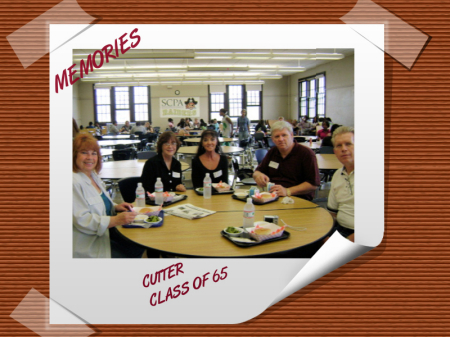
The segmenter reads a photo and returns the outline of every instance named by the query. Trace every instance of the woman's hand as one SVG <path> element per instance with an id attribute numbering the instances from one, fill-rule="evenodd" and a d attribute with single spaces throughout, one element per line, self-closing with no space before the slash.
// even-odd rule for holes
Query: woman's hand
<path id="1" fill-rule="evenodd" d="M 115 210 L 120 212 L 121 211 L 126 211 L 124 212 L 131 211 L 132 211 L 133 207 L 132 204 L 124 202 L 125 203 L 123 203 L 116 205 L 115 206 Z"/>
<path id="2" fill-rule="evenodd" d="M 176 191 L 183 192 L 187 191 L 186 190 L 186 187 L 182 184 L 180 184 L 176 186 Z"/>
<path id="3" fill-rule="evenodd" d="M 123 212 L 119 214 L 110 218 L 110 223 L 108 227 L 108 228 L 115 227 L 121 225 L 125 225 L 129 224 L 133 222 L 137 214 L 136 212 Z"/>

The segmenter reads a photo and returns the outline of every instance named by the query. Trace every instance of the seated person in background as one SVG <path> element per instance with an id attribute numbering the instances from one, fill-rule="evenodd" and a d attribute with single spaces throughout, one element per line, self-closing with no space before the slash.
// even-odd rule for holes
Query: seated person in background
<path id="1" fill-rule="evenodd" d="M 118 128 L 117 127 L 117 121 L 113 121 L 113 123 L 109 126 L 108 133 L 115 135 L 118 135 L 120 132 Z"/>
<path id="2" fill-rule="evenodd" d="M 354 168 L 355 164 L 354 159 L 354 129 L 350 127 L 342 126 L 336 129 L 332 137 L 332 141 L 334 145 L 334 152 L 339 161 L 344 165 L 341 169 L 337 170 L 333 176 L 330 192 L 328 198 L 327 208 L 336 216 L 336 228 L 342 235 L 352 241 L 354 241 Z"/>
<path id="3" fill-rule="evenodd" d="M 173 132 L 167 131 L 160 135 L 157 144 L 157 155 L 147 160 L 142 171 L 141 181 L 145 191 L 153 193 L 155 190 L 155 184 L 158 177 L 160 177 L 164 187 L 164 191 L 178 191 L 183 192 L 187 190 L 182 183 L 182 179 L 181 164 L 174 156 L 180 147 L 181 143 Z"/>
<path id="4" fill-rule="evenodd" d="M 130 132 L 131 128 L 129 120 L 128 122 L 127 120 L 120 130 L 120 132 Z"/>
<path id="5" fill-rule="evenodd" d="M 209 173 L 211 178 L 212 183 L 218 183 L 221 181 L 228 184 L 228 160 L 226 156 L 222 154 L 220 145 L 218 141 L 218 134 L 212 130 L 207 130 L 202 132 L 201 138 L 197 153 L 192 162 L 192 182 L 194 188 L 198 188 L 203 187 L 203 183 L 206 173 Z"/>
<path id="6" fill-rule="evenodd" d="M 255 127 L 255 132 L 261 132 L 265 134 L 266 132 L 267 134 L 267 128 L 266 128 L 264 120 L 260 120 Z"/>
<path id="7" fill-rule="evenodd" d="M 281 115 L 278 119 L 278 121 L 284 121 L 284 117 L 282 116 Z"/>
<path id="8" fill-rule="evenodd" d="M 254 172 L 253 177 L 259 187 L 265 187 L 269 181 L 277 184 L 271 188 L 270 192 L 275 192 L 280 196 L 289 196 L 294 195 L 307 200 L 312 200 L 316 189 L 320 184 L 320 179 L 316 156 L 312 150 L 295 142 L 293 138 L 293 132 L 291 124 L 284 121 L 278 121 L 272 125 L 272 139 L 275 144 L 269 151 L 261 163 Z"/>
<path id="9" fill-rule="evenodd" d="M 187 125 L 187 124 L 184 118 L 181 118 L 179 123 L 177 124 L 177 128 L 180 129 L 184 129 Z"/>
<path id="10" fill-rule="evenodd" d="M 301 130 L 298 124 L 298 121 L 297 120 L 293 120 L 292 122 L 293 130 L 294 135 L 299 135 Z"/>
<path id="11" fill-rule="evenodd" d="M 114 204 L 106 191 L 103 183 L 98 175 L 102 166 L 100 148 L 95 138 L 89 134 L 78 134 L 73 141 L 73 258 L 111 258 L 112 252 L 109 229 L 119 225 L 125 225 L 131 223 L 136 216 L 136 212 L 129 212 L 133 205 L 126 203 L 122 203 L 118 205 Z M 141 257 L 144 249 L 137 249 L 135 256 L 127 256 L 130 257 Z M 117 215 L 116 211 L 124 211 Z"/>
<path id="12" fill-rule="evenodd" d="M 300 123 L 301 133 L 302 135 L 306 135 L 310 134 L 312 130 L 315 132 L 315 126 L 311 123 L 308 120 L 307 116 L 303 116 L 301 119 Z"/>
<path id="13" fill-rule="evenodd" d="M 95 125 L 94 127 L 93 122 L 89 122 L 89 125 L 85 128 L 95 128 Z"/>
<path id="14" fill-rule="evenodd" d="M 341 126 L 342 125 L 337 124 L 333 124 L 330 129 L 331 133 L 331 135 L 324 138 L 322 141 L 321 147 L 328 146 L 333 147 L 333 145 L 331 139 L 334 132 L 337 128 Z"/>
<path id="15" fill-rule="evenodd" d="M 200 129 L 200 123 L 198 119 L 199 118 L 195 118 L 193 124 L 193 129 L 197 129 L 196 130 Z"/>
<path id="16" fill-rule="evenodd" d="M 154 133 L 154 130 L 150 122 L 146 122 L 144 126 L 146 128 L 146 132 L 149 133 Z"/>
<path id="17" fill-rule="evenodd" d="M 130 134 L 135 134 L 135 132 L 142 132 L 142 134 L 146 134 L 147 133 L 147 129 L 143 126 L 141 122 L 136 122 L 136 125 L 131 128 Z"/>
<path id="18" fill-rule="evenodd" d="M 214 118 L 213 122 L 215 129 L 216 132 L 219 133 L 219 124 L 216 118 L 215 120 Z"/>
<path id="19" fill-rule="evenodd" d="M 331 135 L 331 132 L 329 128 L 329 122 L 325 120 L 323 120 L 322 125 L 323 129 L 319 130 L 317 134 L 320 139 L 324 139 L 326 137 Z"/>
<path id="20" fill-rule="evenodd" d="M 200 128 L 201 130 L 205 130 L 207 129 L 207 125 L 203 119 L 200 119 Z"/>
<path id="21" fill-rule="evenodd" d="M 167 129 L 169 129 L 166 131 L 171 131 L 176 132 L 176 129 L 172 118 L 168 118 L 168 125 Z"/>
<path id="22" fill-rule="evenodd" d="M 82 125 L 80 125 L 80 130 L 84 130 L 84 126 Z"/>

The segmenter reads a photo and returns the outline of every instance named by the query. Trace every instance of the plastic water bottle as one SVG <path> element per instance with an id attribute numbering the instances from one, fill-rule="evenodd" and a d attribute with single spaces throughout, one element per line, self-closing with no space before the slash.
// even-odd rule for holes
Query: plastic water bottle
<path id="1" fill-rule="evenodd" d="M 145 191 L 142 185 L 143 184 L 139 182 L 136 191 L 136 206 L 139 207 L 145 207 Z"/>
<path id="2" fill-rule="evenodd" d="M 163 195 L 163 184 L 160 177 L 158 177 L 156 182 L 155 185 L 155 204 L 159 205 L 163 204 L 164 200 Z"/>
<path id="3" fill-rule="evenodd" d="M 203 183 L 203 195 L 205 199 L 209 199 L 211 198 L 212 190 L 212 184 L 211 179 L 209 173 L 206 173 Z"/>
<path id="4" fill-rule="evenodd" d="M 244 207 L 243 222 L 243 226 L 244 228 L 253 227 L 254 225 L 254 220 L 255 208 L 252 202 L 252 200 L 251 198 L 247 198 L 247 202 Z"/>

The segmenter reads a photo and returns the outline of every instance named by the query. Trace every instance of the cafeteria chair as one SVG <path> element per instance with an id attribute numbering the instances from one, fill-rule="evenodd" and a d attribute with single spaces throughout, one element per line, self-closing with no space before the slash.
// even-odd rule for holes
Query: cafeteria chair
<path id="1" fill-rule="evenodd" d="M 270 148 L 274 147 L 275 145 L 272 139 L 273 138 L 268 138 L 268 144 Z"/>
<path id="2" fill-rule="evenodd" d="M 138 159 L 141 160 L 149 159 L 157 155 L 157 152 L 153 151 L 141 151 L 143 152 L 138 152 L 137 155 Z"/>
<path id="3" fill-rule="evenodd" d="M 112 152 L 113 156 L 113 160 L 116 161 L 127 160 L 134 159 L 135 155 L 135 150 L 131 148 L 127 148 L 129 149 L 125 149 L 115 150 Z"/>
<path id="4" fill-rule="evenodd" d="M 268 151 L 265 147 L 264 149 L 259 149 L 255 150 L 255 156 L 259 166 L 260 162 L 261 163 Z"/>
<path id="5" fill-rule="evenodd" d="M 124 201 L 128 203 L 132 203 L 135 201 L 136 195 L 137 184 L 141 181 L 141 177 L 129 177 L 118 180 L 118 187 Z"/>
<path id="6" fill-rule="evenodd" d="M 253 178 L 252 176 L 253 174 L 253 170 L 246 168 L 239 168 L 239 165 L 236 159 L 232 159 L 232 164 L 234 171 L 234 176 L 232 184 L 232 186 L 233 190 L 238 183 L 238 178 L 241 185 L 256 185 L 256 183 Z"/>
<path id="7" fill-rule="evenodd" d="M 265 148 L 265 138 L 264 133 L 258 132 L 257 131 L 254 135 L 255 145 L 254 147 L 256 147 L 256 145 L 260 148 Z"/>

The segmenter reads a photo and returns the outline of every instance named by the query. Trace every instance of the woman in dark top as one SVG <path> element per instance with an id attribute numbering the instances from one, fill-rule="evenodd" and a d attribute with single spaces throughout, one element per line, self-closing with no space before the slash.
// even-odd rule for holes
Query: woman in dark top
<path id="1" fill-rule="evenodd" d="M 192 159 L 192 180 L 194 188 L 203 187 L 203 183 L 206 173 L 209 173 L 213 184 L 221 181 L 228 184 L 228 161 L 227 157 L 223 155 L 218 140 L 218 133 L 212 130 L 206 130 L 202 133 L 200 142 L 196 156 Z"/>
<path id="2" fill-rule="evenodd" d="M 264 120 L 260 120 L 255 127 L 255 132 L 256 132 L 260 131 L 264 133 L 267 133 L 267 131 Z"/>
<path id="3" fill-rule="evenodd" d="M 149 192 L 154 192 L 157 178 L 160 177 L 164 187 L 164 191 L 178 191 L 183 192 L 187 190 L 182 183 L 181 163 L 176 159 L 174 157 L 181 144 L 180 142 L 174 133 L 170 131 L 167 131 L 162 133 L 157 142 L 157 155 L 151 158 L 145 163 L 142 174 L 141 179 L 144 189 Z"/>

